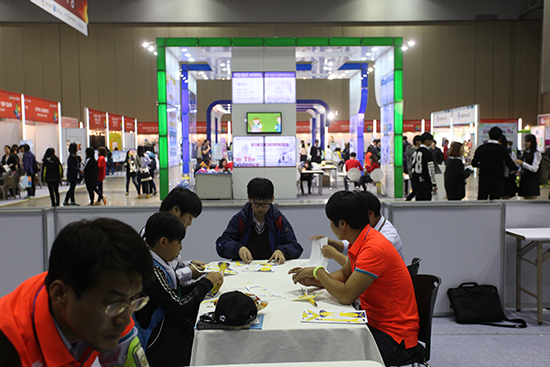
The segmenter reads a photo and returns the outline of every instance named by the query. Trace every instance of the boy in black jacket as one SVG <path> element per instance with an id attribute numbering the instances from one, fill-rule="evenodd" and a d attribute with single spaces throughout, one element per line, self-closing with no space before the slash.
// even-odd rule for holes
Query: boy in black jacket
<path id="1" fill-rule="evenodd" d="M 431 201 L 432 193 L 437 193 L 437 188 L 435 174 L 435 167 L 433 155 L 428 148 L 433 143 L 433 136 L 429 133 L 425 132 L 420 137 L 421 145 L 412 155 L 412 165 L 411 169 L 412 173 L 412 182 L 417 201 Z"/>
<path id="2" fill-rule="evenodd" d="M 175 272 L 169 263 L 177 257 L 182 247 L 181 243 L 186 233 L 183 223 L 173 214 L 166 212 L 154 213 L 148 220 L 145 229 L 145 238 L 153 258 L 155 281 L 151 284 L 145 285 L 143 291 L 151 299 L 145 308 L 135 313 L 136 327 L 138 328 L 140 341 L 145 349 L 148 360 L 151 367 L 187 366 L 190 362 L 191 351 L 193 336 L 193 329 L 200 303 L 215 284 L 223 284 L 223 276 L 219 273 L 210 273 L 204 278 L 191 285 L 183 287 L 178 283 Z"/>

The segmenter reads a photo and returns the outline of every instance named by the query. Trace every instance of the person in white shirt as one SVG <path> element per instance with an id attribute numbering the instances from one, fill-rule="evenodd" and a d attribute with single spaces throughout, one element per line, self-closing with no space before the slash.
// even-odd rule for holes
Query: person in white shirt
<path id="1" fill-rule="evenodd" d="M 362 192 L 371 209 L 369 212 L 369 218 L 370 226 L 386 237 L 396 249 L 403 260 L 404 258 L 403 247 L 401 239 L 395 228 L 389 220 L 380 214 L 381 204 L 378 198 L 373 194 L 369 192 Z M 323 256 L 333 259 L 338 263 L 343 266 L 347 258 L 346 254 L 348 249 L 349 244 L 347 241 L 343 241 L 328 239 L 328 245 L 325 245 L 322 249 Z M 310 239 L 310 240 L 322 238 L 323 236 L 314 235 Z"/>
<path id="2" fill-rule="evenodd" d="M 525 150 L 522 155 L 521 159 L 516 159 L 515 163 L 521 167 L 521 176 L 518 195 L 524 197 L 524 199 L 535 199 L 540 195 L 539 168 L 542 157 L 541 153 L 537 149 L 537 144 L 536 137 L 532 134 L 527 134 L 524 138 L 524 144 Z"/>

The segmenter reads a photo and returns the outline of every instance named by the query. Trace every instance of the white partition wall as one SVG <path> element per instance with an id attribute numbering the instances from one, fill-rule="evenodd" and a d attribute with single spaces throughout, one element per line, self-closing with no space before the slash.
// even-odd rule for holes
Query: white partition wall
<path id="1" fill-rule="evenodd" d="M 267 71 L 282 72 L 287 71 L 296 72 L 296 47 L 232 47 L 231 68 L 233 72 L 263 72 Z M 275 187 L 275 198 L 284 199 L 296 198 L 296 167 L 287 167 L 245 168 L 234 167 L 233 172 L 233 199 L 247 199 L 246 186 L 250 179 L 257 177 L 267 177 L 272 181 Z M 296 136 L 296 103 L 279 104 L 273 103 L 267 104 L 263 103 L 253 104 L 240 104 L 233 102 L 232 109 L 232 123 L 233 137 L 247 136 L 245 119 L 248 112 L 282 112 L 282 129 L 281 136 Z"/>
<path id="2" fill-rule="evenodd" d="M 44 271 L 46 258 L 44 244 L 45 223 L 43 209 L 2 209 L 0 212 L 0 223 L 2 223 L 2 228 L 0 254 L 0 297 L 12 292 L 23 281 Z"/>
<path id="3" fill-rule="evenodd" d="M 449 302 L 446 294 L 447 288 L 459 286 L 462 282 L 476 282 L 480 284 L 489 284 L 497 286 L 503 301 L 506 289 L 505 285 L 503 240 L 504 232 L 504 215 L 501 202 L 460 202 L 456 203 L 440 202 L 423 203 L 409 202 L 383 203 L 388 212 L 388 218 L 396 228 L 402 240 L 406 263 L 409 264 L 413 257 L 422 257 L 419 273 L 436 275 L 442 278 L 442 284 L 439 291 L 434 312 L 437 315 L 450 314 Z"/>

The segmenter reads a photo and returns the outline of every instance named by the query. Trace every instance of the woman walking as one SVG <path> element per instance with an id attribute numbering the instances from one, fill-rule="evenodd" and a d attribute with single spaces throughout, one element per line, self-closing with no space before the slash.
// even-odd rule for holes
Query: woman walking
<path id="1" fill-rule="evenodd" d="M 137 191 L 138 197 L 140 194 L 140 186 L 137 181 L 138 169 L 137 165 L 136 160 L 130 150 L 129 150 L 126 155 L 124 164 L 126 172 L 126 196 L 130 195 L 129 194 L 129 183 L 131 179 Z"/>
<path id="2" fill-rule="evenodd" d="M 66 194 L 63 205 L 66 206 L 70 205 L 75 206 L 79 206 L 75 201 L 75 191 L 80 170 L 80 164 L 77 156 L 77 152 L 78 148 L 76 143 L 72 142 L 69 146 L 68 153 L 69 151 L 69 156 L 67 162 L 67 180 L 69 183 L 69 189 Z"/>
<path id="3" fill-rule="evenodd" d="M 103 182 L 105 178 L 106 174 L 106 166 L 107 166 L 105 157 L 107 153 L 105 147 L 99 147 L 98 152 L 99 156 L 97 161 L 98 169 L 98 174 L 97 183 L 95 191 L 98 195 L 98 199 L 95 205 L 99 205 L 102 200 L 105 206 L 107 201 L 103 193 Z"/>
<path id="4" fill-rule="evenodd" d="M 142 187 L 142 191 L 145 196 L 148 200 L 150 197 L 149 192 L 151 177 L 149 169 L 150 160 L 149 156 L 145 152 L 144 146 L 138 146 L 138 155 L 137 159 L 139 170 L 139 176 Z M 138 195 L 138 198 L 141 198 L 141 195 Z"/>
<path id="5" fill-rule="evenodd" d="M 86 184 L 86 188 L 88 192 L 90 200 L 89 206 L 94 206 L 94 191 L 97 185 L 98 171 L 98 165 L 94 155 L 95 155 L 94 149 L 89 146 L 86 150 L 86 159 L 83 170 L 84 178 Z"/>
<path id="6" fill-rule="evenodd" d="M 463 145 L 458 142 L 452 142 L 451 147 L 447 153 L 446 167 L 444 175 L 446 195 L 448 200 L 462 200 L 465 196 L 465 188 L 466 184 L 465 180 L 469 177 L 472 171 L 468 169 L 464 170 L 464 166 L 462 159 L 464 152 Z"/>
<path id="7" fill-rule="evenodd" d="M 60 202 L 59 185 L 63 176 L 63 168 L 58 158 L 55 154 L 54 148 L 48 148 L 45 153 L 43 158 L 42 165 L 42 180 L 47 183 L 51 201 L 53 207 L 59 206 Z"/>

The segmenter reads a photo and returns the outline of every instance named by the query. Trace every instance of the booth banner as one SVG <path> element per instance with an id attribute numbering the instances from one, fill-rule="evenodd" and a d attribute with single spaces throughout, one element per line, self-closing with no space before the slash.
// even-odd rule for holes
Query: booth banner
<path id="1" fill-rule="evenodd" d="M 489 138 L 489 130 L 494 127 L 499 127 L 502 131 L 508 141 L 512 141 L 512 148 L 516 150 L 517 144 L 517 137 L 518 129 L 517 120 L 480 120 L 480 123 L 478 125 L 477 138 L 478 146 L 484 144 Z"/>
<path id="2" fill-rule="evenodd" d="M 77 118 L 68 117 L 62 116 L 61 119 L 61 124 L 62 128 L 79 128 L 79 122 Z"/>
<path id="3" fill-rule="evenodd" d="M 467 106 L 458 108 L 452 110 L 453 125 L 467 125 L 471 123 L 475 123 L 475 113 L 476 105 Z"/>
<path id="4" fill-rule="evenodd" d="M 206 126 L 206 122 L 204 121 L 200 121 L 196 123 L 196 133 L 199 134 L 206 134 L 207 130 Z"/>
<path id="5" fill-rule="evenodd" d="M 550 126 L 550 114 L 541 114 L 543 115 L 538 115 L 537 121 L 538 119 L 538 125 L 545 126 Z"/>
<path id="6" fill-rule="evenodd" d="M 14 119 L 21 120 L 22 116 L 21 109 L 21 94 L 18 94 L 0 90 L 0 118 Z"/>
<path id="7" fill-rule="evenodd" d="M 206 134 L 207 130 L 206 121 L 200 121 L 196 122 L 196 134 Z M 219 133 L 224 134 L 228 133 L 228 121 L 221 121 L 220 125 L 219 126 Z M 191 123 L 190 126 L 190 134 L 192 133 L 191 130 Z"/>
<path id="8" fill-rule="evenodd" d="M 433 122 L 433 126 L 434 128 L 439 127 L 450 127 L 452 112 L 449 110 L 445 111 L 436 112 L 432 113 L 431 119 Z"/>
<path id="9" fill-rule="evenodd" d="M 297 134 L 302 133 L 310 133 L 311 131 L 311 125 L 310 121 L 297 121 L 296 124 L 296 132 Z M 333 124 L 332 120 L 331 122 L 331 126 Z M 329 126 L 329 130 L 330 132 L 330 128 Z"/>
<path id="10" fill-rule="evenodd" d="M 124 131 L 127 132 L 135 132 L 136 128 L 136 120 L 137 119 L 124 116 Z M 157 126 L 157 134 L 158 132 L 158 123 L 154 122 Z"/>
<path id="11" fill-rule="evenodd" d="M 328 132 L 331 133 L 338 133 L 342 132 L 346 133 L 350 132 L 350 124 L 348 120 L 341 120 L 339 121 L 331 121 L 331 123 L 329 127 L 328 128 Z"/>
<path id="12" fill-rule="evenodd" d="M 109 131 L 122 131 L 122 121 L 123 117 L 119 115 L 111 114 L 109 113 L 108 117 L 109 123 Z"/>
<path id="13" fill-rule="evenodd" d="M 58 102 L 43 99 L 34 97 L 24 96 L 25 100 L 25 119 L 28 123 L 28 121 L 48 123 L 55 124 L 59 124 L 58 107 Z"/>
<path id="14" fill-rule="evenodd" d="M 364 132 L 369 133 L 373 133 L 373 127 L 374 121 L 372 120 L 365 120 L 364 123 Z"/>
<path id="15" fill-rule="evenodd" d="M 109 149 L 112 151 L 116 150 L 114 149 L 122 150 L 122 134 L 118 132 L 109 132 Z"/>
<path id="16" fill-rule="evenodd" d="M 87 36 L 88 32 L 87 28 L 88 22 L 88 0 L 31 0 L 31 2 L 67 24 Z"/>
<path id="17" fill-rule="evenodd" d="M 422 120 L 403 120 L 403 132 L 414 132 L 421 133 L 422 129 Z M 429 120 L 425 120 L 425 127 L 424 131 L 428 132 L 431 131 L 431 121 Z"/>
<path id="18" fill-rule="evenodd" d="M 137 126 L 137 134 L 148 134 L 150 135 L 159 134 L 158 122 L 144 122 L 138 121 Z"/>
<path id="19" fill-rule="evenodd" d="M 91 109 L 88 109 L 89 129 L 92 130 L 106 130 L 107 126 L 107 113 L 105 112 L 95 110 Z"/>

